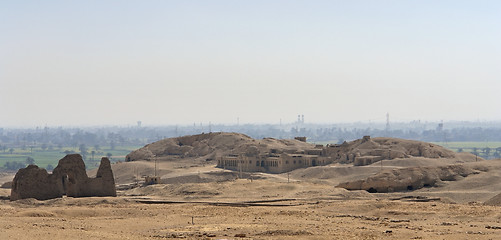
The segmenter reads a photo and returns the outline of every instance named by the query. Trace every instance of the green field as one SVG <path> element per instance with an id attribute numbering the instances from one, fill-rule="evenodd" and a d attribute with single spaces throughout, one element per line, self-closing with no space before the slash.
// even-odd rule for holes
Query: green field
<path id="1" fill-rule="evenodd" d="M 469 152 L 486 159 L 496 159 L 501 158 L 501 142 L 434 142 L 434 144 L 440 145 L 453 151 L 458 152 Z"/>
<path id="2" fill-rule="evenodd" d="M 66 148 L 50 150 L 33 149 L 32 153 L 30 149 L 13 148 L 14 150 L 11 155 L 10 150 L 0 151 L 0 168 L 4 166 L 6 162 L 19 162 L 24 163 L 29 156 L 35 160 L 35 164 L 45 169 L 50 163 L 53 167 L 57 167 L 58 161 L 66 155 L 65 151 L 72 151 L 79 154 L 79 149 L 67 147 Z M 88 150 L 87 158 L 85 162 L 87 168 L 92 169 L 98 167 L 101 157 L 105 157 L 108 152 L 112 154 L 110 161 L 115 162 L 124 160 L 124 156 L 133 151 L 143 146 L 118 146 L 113 150 L 107 148 L 103 148 L 98 150 L 91 149 Z M 93 159 L 91 153 L 92 150 L 96 152 Z"/>

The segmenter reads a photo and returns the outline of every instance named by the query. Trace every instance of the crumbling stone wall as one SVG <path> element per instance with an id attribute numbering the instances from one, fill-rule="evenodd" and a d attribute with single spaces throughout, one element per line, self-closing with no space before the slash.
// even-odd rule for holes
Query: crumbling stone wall
<path id="1" fill-rule="evenodd" d="M 69 154 L 59 161 L 58 166 L 54 169 L 52 174 L 48 174 L 46 170 L 35 165 L 31 165 L 18 171 L 13 181 L 13 185 L 11 191 L 11 200 L 15 200 L 27 198 L 34 198 L 39 200 L 43 200 L 61 197 L 64 195 L 71 197 L 109 196 L 116 196 L 116 190 L 111 165 L 108 158 L 102 158 L 96 177 L 97 178 L 89 178 L 85 170 L 85 165 L 82 158 L 79 154 Z"/>
<path id="2" fill-rule="evenodd" d="M 116 191 L 114 178 L 110 162 L 108 158 L 101 158 L 101 162 L 96 175 L 96 178 L 89 178 L 89 185 L 88 190 L 89 188 L 91 196 L 116 196 Z"/>
<path id="3" fill-rule="evenodd" d="M 12 186 L 10 199 L 15 200 L 29 198 L 35 198 L 39 200 L 43 200 L 55 198 L 62 197 L 62 193 L 56 184 L 55 178 L 48 174 L 46 170 L 35 165 L 30 165 L 27 167 L 19 170 L 14 177 Z"/>

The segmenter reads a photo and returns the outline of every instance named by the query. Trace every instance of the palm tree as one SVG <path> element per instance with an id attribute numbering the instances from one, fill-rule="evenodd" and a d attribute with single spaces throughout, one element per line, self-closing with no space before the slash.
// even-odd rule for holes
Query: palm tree
<path id="1" fill-rule="evenodd" d="M 491 150 L 491 148 L 487 147 L 483 149 L 483 151 L 486 157 L 488 158 L 490 154 Z"/>
<path id="2" fill-rule="evenodd" d="M 500 158 L 501 156 L 501 147 L 497 147 L 495 150 L 494 155 L 495 158 Z"/>
<path id="3" fill-rule="evenodd" d="M 50 164 L 48 164 L 46 168 L 47 171 L 53 171 L 54 167 Z"/>
<path id="4" fill-rule="evenodd" d="M 80 144 L 79 148 L 80 154 L 81 154 L 83 159 L 86 159 L 87 153 L 87 148 L 85 144 Z"/>
<path id="5" fill-rule="evenodd" d="M 26 164 L 31 165 L 35 163 L 35 160 L 31 157 L 27 157 L 25 161 Z"/>

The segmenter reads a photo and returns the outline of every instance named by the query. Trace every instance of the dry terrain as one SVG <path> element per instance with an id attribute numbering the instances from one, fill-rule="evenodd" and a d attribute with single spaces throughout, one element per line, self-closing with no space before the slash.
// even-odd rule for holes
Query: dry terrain
<path id="1" fill-rule="evenodd" d="M 158 185 L 121 192 L 121 196 L 114 198 L 66 198 L 42 201 L 28 199 L 11 202 L 3 200 L 0 205 L 0 239 L 173 239 L 177 238 L 198 239 L 499 239 L 501 235 L 501 208 L 496 206 L 485 206 L 479 203 L 455 204 L 446 199 L 419 197 L 414 193 L 408 193 L 400 197 L 370 194 L 364 191 L 349 192 L 343 189 L 321 184 L 298 182 L 281 182 L 265 180 L 241 180 L 220 183 Z"/>
<path id="2" fill-rule="evenodd" d="M 256 173 L 242 173 L 216 168 L 214 161 L 207 161 L 207 157 L 167 158 L 147 161 L 143 160 L 115 163 L 112 167 L 118 189 L 118 197 L 62 198 L 43 201 L 32 199 L 9 201 L 10 189 L 0 188 L 0 239 L 251 239 L 487 239 L 501 239 L 501 160 L 478 160 L 467 154 L 459 154 L 451 158 L 428 158 L 422 157 L 396 158 L 364 166 L 338 163 L 295 170 L 289 173 L 276 174 Z M 414 183 L 423 179 L 434 183 L 415 189 L 384 193 L 370 193 L 364 190 L 349 191 L 343 188 L 335 187 L 344 183 L 385 185 L 396 181 Z M 155 169 L 162 178 L 161 184 L 146 186 L 141 185 L 143 175 L 154 175 Z M 0 185 L 14 178 L 12 173 L 0 175 Z M 88 173 L 91 177 L 97 173 L 94 169 Z"/>

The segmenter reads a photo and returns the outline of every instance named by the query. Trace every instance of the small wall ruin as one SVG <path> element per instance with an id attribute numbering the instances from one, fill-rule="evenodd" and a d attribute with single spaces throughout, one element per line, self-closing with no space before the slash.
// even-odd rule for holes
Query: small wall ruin
<path id="1" fill-rule="evenodd" d="M 71 197 L 111 196 L 116 196 L 116 191 L 115 184 L 110 162 L 108 158 L 103 157 L 95 178 L 88 178 L 82 157 L 78 154 L 69 154 L 60 160 L 57 166 L 50 175 L 46 170 L 35 165 L 31 165 L 18 171 L 15 176 L 13 182 L 10 197 L 11 201 L 28 198 L 34 198 L 40 200 L 44 200 L 62 197 L 64 195 Z"/>
<path id="2" fill-rule="evenodd" d="M 161 177 L 159 176 L 147 176 L 143 177 L 145 178 L 145 185 L 148 185 L 159 184 L 161 180 Z"/>

